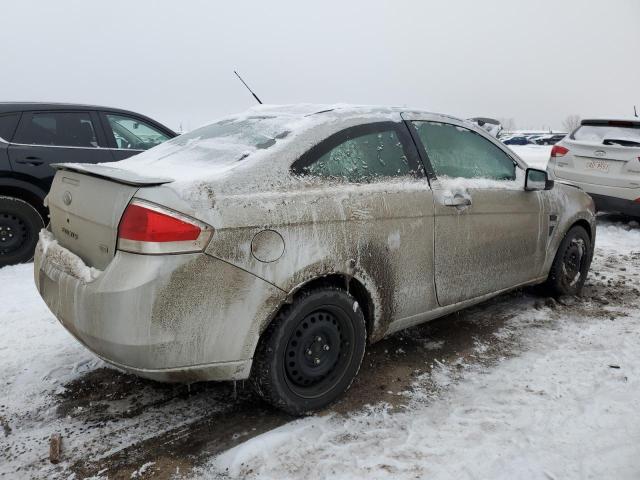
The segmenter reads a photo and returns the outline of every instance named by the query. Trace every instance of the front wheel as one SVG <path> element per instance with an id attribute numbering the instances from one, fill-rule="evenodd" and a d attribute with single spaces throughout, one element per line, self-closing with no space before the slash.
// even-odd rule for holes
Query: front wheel
<path id="1" fill-rule="evenodd" d="M 310 412 L 327 406 L 347 390 L 358 372 L 364 353 L 366 341 L 366 331 L 364 315 L 358 304 L 350 294 L 342 290 L 330 287 L 304 292 L 297 297 L 292 305 L 286 305 L 267 328 L 258 346 L 253 364 L 252 379 L 256 390 L 267 402 L 291 414 L 298 415 Z"/>
<path id="2" fill-rule="evenodd" d="M 556 296 L 569 295 L 576 295 L 580 292 L 585 282 L 588 272 L 593 254 L 591 240 L 586 230 L 580 226 L 574 226 L 566 234 L 558 249 L 547 280 L 545 284 L 549 293 Z"/>
<path id="3" fill-rule="evenodd" d="M 31 261 L 33 257 L 38 238 L 39 231 L 44 227 L 44 222 L 41 216 L 35 208 L 25 201 L 12 197 L 0 196 L 0 267 Z"/>

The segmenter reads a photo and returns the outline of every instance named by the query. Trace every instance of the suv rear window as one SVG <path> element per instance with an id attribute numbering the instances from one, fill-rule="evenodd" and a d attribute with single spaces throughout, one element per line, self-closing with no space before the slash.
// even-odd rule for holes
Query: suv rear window
<path id="1" fill-rule="evenodd" d="M 629 122 L 628 125 L 623 126 L 614 124 L 588 124 L 580 126 L 570 137 L 575 140 L 596 143 L 601 143 L 607 145 L 616 145 L 623 146 L 640 147 L 640 126 Z"/>

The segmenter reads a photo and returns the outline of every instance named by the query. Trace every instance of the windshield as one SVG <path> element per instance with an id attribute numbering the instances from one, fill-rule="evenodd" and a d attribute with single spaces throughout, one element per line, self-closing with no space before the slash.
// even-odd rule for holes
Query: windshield
<path id="1" fill-rule="evenodd" d="M 576 140 L 611 145 L 630 146 L 635 147 L 640 146 L 640 125 L 627 127 L 607 125 L 582 125 L 573 133 L 572 138 Z"/>

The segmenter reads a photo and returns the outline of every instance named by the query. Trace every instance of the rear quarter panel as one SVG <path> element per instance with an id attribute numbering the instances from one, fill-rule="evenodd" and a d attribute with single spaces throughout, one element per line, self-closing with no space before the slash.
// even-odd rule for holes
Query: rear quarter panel
<path id="1" fill-rule="evenodd" d="M 216 207 L 232 224 L 226 222 L 226 227 L 215 232 L 207 253 L 239 266 L 287 292 L 293 292 L 308 281 L 330 274 L 337 274 L 356 279 L 365 287 L 371 298 L 374 326 L 371 336 L 373 340 L 383 337 L 392 321 L 423 314 L 437 306 L 433 278 L 433 203 L 432 194 L 425 179 L 365 184 L 342 184 L 327 186 L 300 184 L 298 188 L 285 192 L 248 195 L 243 197 L 218 198 Z"/>

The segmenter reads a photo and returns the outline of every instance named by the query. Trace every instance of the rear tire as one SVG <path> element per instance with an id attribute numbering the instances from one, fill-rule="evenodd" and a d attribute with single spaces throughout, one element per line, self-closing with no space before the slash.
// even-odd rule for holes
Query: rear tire
<path id="1" fill-rule="evenodd" d="M 301 293 L 291 305 L 285 305 L 264 333 L 256 351 L 252 372 L 252 382 L 257 393 L 272 405 L 293 415 L 301 415 L 327 406 L 347 390 L 357 374 L 364 354 L 366 342 L 366 331 L 364 315 L 354 298 L 346 292 L 337 288 L 328 287 Z"/>
<path id="2" fill-rule="evenodd" d="M 549 294 L 554 296 L 571 295 L 575 295 L 579 294 L 585 282 L 588 272 L 593 254 L 593 248 L 590 237 L 585 229 L 580 226 L 574 226 L 567 233 L 562 241 L 554 259 L 547 281 L 544 285 Z"/>
<path id="3" fill-rule="evenodd" d="M 0 267 L 31 261 L 33 257 L 38 238 L 39 231 L 45 226 L 43 218 L 33 206 L 22 200 L 12 197 L 0 196 Z"/>

